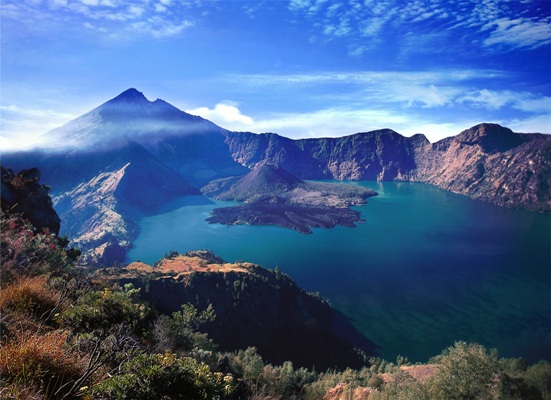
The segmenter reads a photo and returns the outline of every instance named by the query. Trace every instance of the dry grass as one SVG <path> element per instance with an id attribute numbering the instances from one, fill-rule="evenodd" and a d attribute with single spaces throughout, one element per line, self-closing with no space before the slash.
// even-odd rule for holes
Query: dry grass
<path id="1" fill-rule="evenodd" d="M 2 378 L 3 391 L 5 395 L 11 392 L 11 396 L 28 392 L 36 394 L 42 392 L 46 398 L 57 398 L 67 388 L 83 374 L 85 363 L 81 356 L 70 351 L 64 346 L 67 334 L 61 331 L 42 334 L 27 334 L 17 338 L 3 345 L 0 351 L 0 374 Z"/>
<path id="2" fill-rule="evenodd" d="M 23 313 L 31 316 L 35 318 L 39 318 L 52 310 L 58 305 L 60 298 L 59 294 L 47 287 L 47 278 L 42 276 L 28 278 L 26 277 L 21 277 L 10 283 L 0 291 L 0 309 L 2 312 L 11 311 L 17 313 Z"/>
<path id="3" fill-rule="evenodd" d="M 192 257 L 184 255 L 177 255 L 176 257 L 161 260 L 157 267 L 150 266 L 141 262 L 134 262 L 127 266 L 126 269 L 140 273 L 150 273 L 157 272 L 183 274 L 189 274 L 197 272 L 220 272 L 218 273 L 235 272 L 250 273 L 250 268 L 254 265 L 249 263 L 238 263 L 234 264 L 230 263 L 210 263 L 199 257 Z"/>

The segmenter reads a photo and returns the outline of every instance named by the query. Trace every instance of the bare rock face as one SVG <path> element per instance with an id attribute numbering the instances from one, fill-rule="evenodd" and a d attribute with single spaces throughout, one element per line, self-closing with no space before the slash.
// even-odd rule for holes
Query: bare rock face
<path id="1" fill-rule="evenodd" d="M 12 170 L 1 167 L 1 205 L 2 211 L 16 214 L 20 214 L 39 230 L 46 229 L 57 235 L 59 233 L 61 220 L 53 207 L 52 201 L 49 195 L 49 187 L 39 183 L 40 179 L 40 172 L 35 168 L 24 170 L 15 175 Z"/>
<path id="2" fill-rule="evenodd" d="M 415 156 L 417 167 L 416 173 L 412 176 L 412 180 L 433 184 L 443 189 L 466 195 L 472 198 L 498 205 L 547 212 L 551 211 L 551 136 L 534 134 L 519 134 L 495 124 L 482 124 L 464 131 L 455 137 L 445 139 L 433 144 L 427 144 L 416 148 Z"/>
<path id="3" fill-rule="evenodd" d="M 274 134 L 257 135 L 249 133 L 228 132 L 226 141 L 234 159 L 251 170 L 262 164 L 278 165 L 295 175 L 303 179 L 371 180 L 383 180 L 406 179 L 415 168 L 414 151 L 416 144 L 425 137 L 419 134 L 411 138 L 407 138 L 389 129 L 385 129 L 338 138 L 330 138 L 291 140 Z"/>

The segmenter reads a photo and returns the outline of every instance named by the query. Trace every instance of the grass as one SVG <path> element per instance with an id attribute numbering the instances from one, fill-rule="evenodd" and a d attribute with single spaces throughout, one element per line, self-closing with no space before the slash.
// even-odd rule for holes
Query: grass
<path id="1" fill-rule="evenodd" d="M 46 276 L 37 276 L 35 277 L 20 277 L 2 289 L 0 300 L 0 310 L 3 312 L 9 311 L 17 313 L 26 313 L 30 314 L 35 318 L 39 318 L 55 309 L 60 300 L 59 294 L 48 288 Z"/>
<path id="2" fill-rule="evenodd" d="M 17 338 L 3 345 L 0 351 L 0 374 L 2 378 L 3 393 L 7 394 L 11 392 L 11 396 L 17 395 L 16 399 L 24 395 L 39 394 L 40 390 L 35 388 L 42 388 L 44 396 L 48 398 L 60 398 L 71 386 L 82 374 L 85 364 L 81 356 L 71 351 L 65 346 L 67 333 L 63 331 L 56 331 L 43 334 L 29 334 L 23 333 Z"/>

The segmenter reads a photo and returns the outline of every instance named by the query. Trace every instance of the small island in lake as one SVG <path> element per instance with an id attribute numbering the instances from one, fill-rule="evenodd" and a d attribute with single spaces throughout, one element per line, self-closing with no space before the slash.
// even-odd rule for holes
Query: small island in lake
<path id="1" fill-rule="evenodd" d="M 356 222 L 363 222 L 358 211 L 352 210 L 348 207 L 365 204 L 365 199 L 378 194 L 370 189 L 353 185 L 303 181 L 286 170 L 278 166 L 268 165 L 261 165 L 243 177 L 234 177 L 217 180 L 204 187 L 202 191 L 205 195 L 221 200 L 232 200 L 246 203 L 232 207 L 216 208 L 207 220 L 210 223 L 218 223 L 230 225 L 240 224 L 261 225 L 276 225 L 295 230 L 302 233 L 312 233 L 311 228 L 332 228 L 338 225 L 354 227 Z"/>

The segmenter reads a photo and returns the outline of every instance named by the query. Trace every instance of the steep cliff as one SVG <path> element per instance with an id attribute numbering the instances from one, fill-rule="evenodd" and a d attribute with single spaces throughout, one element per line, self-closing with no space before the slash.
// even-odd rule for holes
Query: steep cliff
<path id="1" fill-rule="evenodd" d="M 281 166 L 302 179 L 375 180 L 403 180 L 433 184 L 441 188 L 497 205 L 547 212 L 551 210 L 551 135 L 513 133 L 510 129 L 494 124 L 484 123 L 466 130 L 454 137 L 447 138 L 432 144 L 421 133 L 408 138 L 388 129 L 335 138 L 307 139 L 293 141 L 273 134 L 227 133 L 226 141 L 235 160 L 250 168 L 264 164 L 273 164 Z"/>
<path id="2" fill-rule="evenodd" d="M 258 135 L 247 133 L 228 132 L 226 141 L 233 158 L 239 163 L 252 169 L 257 165 L 266 164 L 278 165 L 301 178 L 306 179 L 369 180 L 384 180 L 407 179 L 415 168 L 414 149 L 424 137 L 418 136 L 407 138 L 389 129 L 356 134 L 339 138 L 329 138 L 292 140 L 273 134 Z"/>

